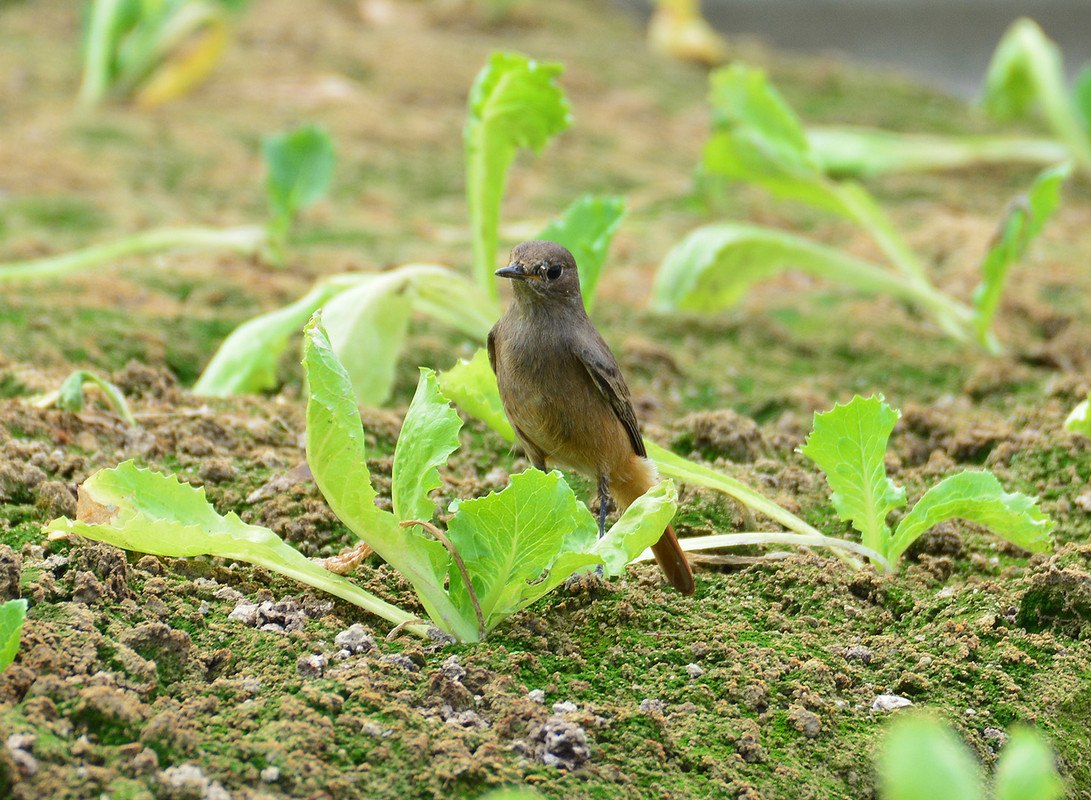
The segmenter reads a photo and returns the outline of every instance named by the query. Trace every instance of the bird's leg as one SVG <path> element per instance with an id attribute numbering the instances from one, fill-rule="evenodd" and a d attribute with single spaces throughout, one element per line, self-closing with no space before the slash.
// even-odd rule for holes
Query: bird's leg
<path id="1" fill-rule="evenodd" d="M 609 486 L 609 478 L 606 474 L 599 477 L 598 488 L 598 496 L 600 505 L 599 512 L 599 528 L 598 535 L 599 539 L 603 538 L 605 531 L 605 524 L 607 515 L 612 508 L 612 504 Z"/>

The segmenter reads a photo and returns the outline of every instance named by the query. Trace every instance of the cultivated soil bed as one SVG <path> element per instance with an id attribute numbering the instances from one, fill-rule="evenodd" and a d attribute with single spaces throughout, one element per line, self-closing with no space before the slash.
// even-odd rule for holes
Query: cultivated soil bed
<path id="1" fill-rule="evenodd" d="M 91 275 L 1 290 L 0 303 L 0 597 L 31 601 L 18 658 L 0 679 L 0 796 L 19 798 L 475 798 L 496 785 L 527 784 L 554 798 L 867 798 L 875 795 L 873 757 L 891 712 L 873 706 L 878 695 L 898 695 L 947 719 L 989 768 L 1013 723 L 1032 723 L 1052 740 L 1072 798 L 1091 798 L 1091 441 L 1063 431 L 1065 414 L 1091 390 L 1091 191 L 1085 177 L 1069 181 L 1060 210 L 1012 277 L 997 328 L 1009 354 L 991 358 L 948 340 L 912 310 L 791 275 L 758 287 L 738 310 L 712 317 L 660 316 L 645 310 L 658 260 L 690 229 L 716 219 L 745 219 L 797 230 L 866 257 L 878 257 L 863 233 L 743 186 L 711 197 L 694 190 L 693 174 L 707 130 L 706 71 L 649 56 L 638 22 L 597 3 L 524 3 L 505 24 L 487 24 L 472 7 L 448 0 L 254 3 L 214 76 L 189 97 L 152 113 L 117 107 L 81 116 L 73 111 L 79 66 L 79 15 L 71 2 L 0 3 L 0 99 L 5 110 L 0 155 L 0 259 L 56 253 L 154 226 L 261 222 L 266 214 L 258 147 L 262 135 L 314 120 L 330 130 L 340 159 L 331 197 L 304 217 L 284 270 L 227 256 L 169 255 L 125 260 Z M 667 589 L 654 566 L 632 567 L 623 580 L 563 587 L 471 647 L 395 637 L 381 620 L 257 567 L 208 559 L 173 561 L 76 540 L 46 541 L 42 524 L 76 510 L 75 488 L 94 471 L 130 458 L 204 487 L 217 510 L 268 526 L 310 556 L 331 556 L 354 543 L 311 482 L 283 480 L 256 498 L 251 495 L 303 461 L 303 400 L 297 347 L 282 364 L 283 389 L 276 396 L 210 400 L 187 391 L 220 342 L 240 321 L 299 297 L 320 274 L 428 261 L 469 268 L 461 135 L 467 89 L 491 50 L 505 48 L 561 63 L 576 123 L 538 158 L 520 156 L 509 179 L 501 239 L 512 245 L 587 191 L 625 194 L 631 207 L 612 248 L 594 317 L 622 363 L 649 438 L 739 478 L 831 535 L 851 535 L 833 513 L 822 474 L 798 452 L 816 411 L 876 391 L 902 412 L 887 459 L 888 474 L 914 499 L 944 476 L 967 467 L 989 467 L 1008 490 L 1034 494 L 1057 524 L 1053 554 L 1031 556 L 968 524 L 943 524 L 919 542 L 893 577 L 851 572 L 825 551 L 698 569 L 698 594 L 686 599 Z M 870 184 L 945 290 L 968 299 L 980 257 L 1009 199 L 1030 184 L 1034 171 L 1009 167 L 879 180 Z M 808 122 L 854 122 L 925 132 L 980 132 L 990 128 L 965 105 L 900 79 L 824 61 L 789 59 L 753 43 L 733 42 L 734 56 L 761 65 Z M 438 324 L 415 322 L 388 408 L 363 410 L 372 474 L 389 487 L 392 449 L 421 364 L 444 370 L 476 346 Z M 460 454 L 443 470 L 439 504 L 500 489 L 526 463 L 499 437 L 469 420 Z M 141 426 L 132 431 L 94 402 L 80 415 L 31 407 L 25 398 L 54 388 L 76 366 L 100 371 L 123 389 Z M 751 523 L 724 496 L 682 486 L 681 536 L 741 530 Z M 416 608 L 410 587 L 376 559 L 360 566 L 352 579 L 399 605 Z"/>

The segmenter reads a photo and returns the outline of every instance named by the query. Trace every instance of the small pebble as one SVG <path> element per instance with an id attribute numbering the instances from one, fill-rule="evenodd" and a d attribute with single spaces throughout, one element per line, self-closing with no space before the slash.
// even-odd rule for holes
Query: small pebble
<path id="1" fill-rule="evenodd" d="M 688 663 L 685 668 L 687 674 L 691 679 L 695 679 L 703 675 L 704 671 L 703 667 L 696 663 Z"/>
<path id="2" fill-rule="evenodd" d="M 460 682 L 467 672 L 459 663 L 458 655 L 452 655 L 445 660 L 441 668 L 444 676 L 449 680 L 455 682 Z"/>
<path id="3" fill-rule="evenodd" d="M 555 714 L 574 713 L 578 708 L 576 704 L 570 701 L 561 701 L 553 704 L 552 709 Z"/>
<path id="4" fill-rule="evenodd" d="M 380 663 L 398 666 L 410 672 L 419 672 L 419 667 L 411 659 L 404 655 L 399 653 L 394 653 L 385 655 L 380 658 Z"/>
<path id="5" fill-rule="evenodd" d="M 871 707 L 873 711 L 889 711 L 913 705 L 912 701 L 907 698 L 896 695 L 885 694 L 877 696 L 873 702 Z"/>
<path id="6" fill-rule="evenodd" d="M 845 650 L 844 657 L 847 660 L 857 660 L 866 665 L 870 664 L 873 658 L 873 652 L 867 647 L 860 645 L 854 645 L 849 647 Z"/>
<path id="7" fill-rule="evenodd" d="M 337 648 L 345 650 L 353 654 L 357 654 L 367 652 L 375 647 L 375 642 L 373 638 L 366 630 L 363 625 L 356 623 L 336 635 L 334 643 Z"/>
<path id="8" fill-rule="evenodd" d="M 545 703 L 545 692 L 541 689 L 535 689 L 528 692 L 527 696 L 532 702 L 540 704 Z"/>
<path id="9" fill-rule="evenodd" d="M 324 655 L 318 654 L 301 656 L 297 661 L 297 673 L 303 677 L 321 677 L 324 673 L 325 669 L 328 664 L 328 660 Z"/>
<path id="10" fill-rule="evenodd" d="M 279 780 L 281 773 L 280 769 L 275 766 L 269 766 L 260 771 L 260 779 L 265 783 L 274 783 Z"/>
<path id="11" fill-rule="evenodd" d="M 646 698 L 640 702 L 639 710 L 643 713 L 648 714 L 662 714 L 665 709 L 665 704 L 662 700 L 655 698 Z"/>

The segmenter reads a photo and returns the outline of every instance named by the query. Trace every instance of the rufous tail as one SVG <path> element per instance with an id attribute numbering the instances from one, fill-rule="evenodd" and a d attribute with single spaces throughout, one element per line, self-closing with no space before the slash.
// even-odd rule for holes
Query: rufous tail
<path id="1" fill-rule="evenodd" d="M 663 534 L 657 543 L 652 546 L 652 550 L 657 562 L 672 586 L 683 595 L 692 595 L 695 591 L 695 585 L 692 570 L 685 553 L 682 549 L 672 527 L 668 524 Z"/>

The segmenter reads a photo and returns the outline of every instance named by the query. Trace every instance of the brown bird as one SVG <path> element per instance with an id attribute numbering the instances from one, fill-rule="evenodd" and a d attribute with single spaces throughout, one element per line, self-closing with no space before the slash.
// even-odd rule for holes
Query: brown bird
<path id="1" fill-rule="evenodd" d="M 488 335 L 488 354 L 496 376 L 503 406 L 530 461 L 537 468 L 545 471 L 548 463 L 597 478 L 600 503 L 599 536 L 603 536 L 611 495 L 622 511 L 657 482 L 657 473 L 646 452 L 627 386 L 613 354 L 586 314 L 581 294 L 577 265 L 569 250 L 551 241 L 527 241 L 514 247 L 509 265 L 496 271 L 496 275 L 513 280 L 514 297 L 510 306 Z M 684 594 L 695 593 L 692 570 L 671 526 L 651 549 L 671 585 Z"/>

